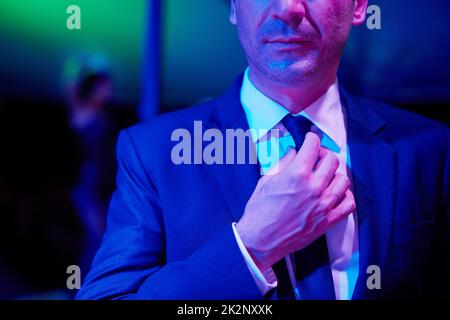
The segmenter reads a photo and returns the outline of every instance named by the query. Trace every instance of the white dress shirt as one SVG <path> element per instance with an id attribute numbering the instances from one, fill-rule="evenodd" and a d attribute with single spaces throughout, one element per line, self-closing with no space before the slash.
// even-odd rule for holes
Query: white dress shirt
<path id="1" fill-rule="evenodd" d="M 266 173 L 291 147 L 295 147 L 294 139 L 280 121 L 290 112 L 257 89 L 250 80 L 248 68 L 245 73 L 241 90 L 241 102 L 245 112 L 249 126 L 252 131 L 252 137 L 257 149 L 258 158 L 261 168 L 262 174 Z M 338 173 L 345 174 L 351 179 L 351 167 L 345 122 L 345 113 L 340 98 L 337 79 L 322 96 L 296 116 L 303 116 L 309 119 L 313 124 L 312 130 L 320 136 L 322 146 L 335 153 L 339 161 Z M 356 211 L 326 232 L 326 236 L 334 288 L 336 299 L 341 300 L 351 299 L 358 275 L 359 261 L 359 256 L 357 226 L 357 216 Z M 277 281 L 273 269 L 263 271 L 259 270 L 245 247 L 233 223 L 233 229 L 238 245 L 259 288 L 263 294 L 277 286 Z M 273 159 L 267 156 L 267 152 L 260 152 L 277 146 L 279 151 L 272 154 L 280 158 Z M 291 277 L 295 277 L 292 272 L 289 257 L 285 257 Z M 270 129 L 279 129 L 279 135 L 272 135 Z"/>

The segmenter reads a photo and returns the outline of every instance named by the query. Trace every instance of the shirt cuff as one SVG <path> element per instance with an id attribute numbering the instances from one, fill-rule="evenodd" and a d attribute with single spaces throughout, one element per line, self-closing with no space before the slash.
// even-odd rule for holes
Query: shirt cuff
<path id="1" fill-rule="evenodd" d="M 236 223 L 233 223 L 232 226 L 235 237 L 240 250 L 244 258 L 248 268 L 258 287 L 261 293 L 264 295 L 269 291 L 277 287 L 278 284 L 276 276 L 272 268 L 267 269 L 263 272 L 258 268 L 256 264 L 253 260 L 249 253 L 236 229 Z"/>

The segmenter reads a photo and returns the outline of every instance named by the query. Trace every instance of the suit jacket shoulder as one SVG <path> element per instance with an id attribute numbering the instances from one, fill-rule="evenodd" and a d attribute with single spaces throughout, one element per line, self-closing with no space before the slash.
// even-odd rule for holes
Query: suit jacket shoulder
<path id="1" fill-rule="evenodd" d="M 395 147 L 403 146 L 408 147 L 425 156 L 439 155 L 445 159 L 449 152 L 450 133 L 449 128 L 446 124 L 400 108 L 370 99 L 359 97 L 354 97 L 354 102 L 361 108 L 365 108 L 369 109 L 378 115 L 385 123 L 383 131 L 380 135 L 385 141 Z"/>

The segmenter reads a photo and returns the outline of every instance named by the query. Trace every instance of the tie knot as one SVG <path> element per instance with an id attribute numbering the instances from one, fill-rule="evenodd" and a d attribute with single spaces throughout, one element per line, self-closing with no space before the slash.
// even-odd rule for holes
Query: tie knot
<path id="1" fill-rule="evenodd" d="M 304 141 L 306 134 L 310 131 L 313 124 L 310 120 L 303 116 L 293 116 L 292 114 L 288 114 L 282 121 L 283 124 L 292 136 L 296 146 L 297 152 L 301 147 Z"/>

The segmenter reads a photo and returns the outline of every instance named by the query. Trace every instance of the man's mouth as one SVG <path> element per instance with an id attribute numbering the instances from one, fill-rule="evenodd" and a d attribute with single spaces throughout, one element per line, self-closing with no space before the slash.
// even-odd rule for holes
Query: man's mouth
<path id="1" fill-rule="evenodd" d="M 303 52 L 306 50 L 312 49 L 311 48 L 312 41 L 308 39 L 296 37 L 281 37 L 277 38 L 271 38 L 264 41 L 264 44 L 278 51 L 287 52 L 287 51 L 292 52 Z"/>
<path id="2" fill-rule="evenodd" d="M 294 37 L 296 38 L 278 38 L 268 39 L 264 41 L 265 43 L 276 44 L 297 45 L 303 45 L 309 42 L 311 42 L 310 41 L 303 38 L 298 38 Z"/>

